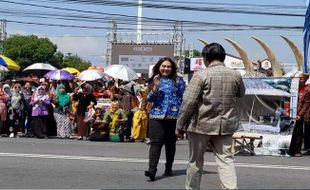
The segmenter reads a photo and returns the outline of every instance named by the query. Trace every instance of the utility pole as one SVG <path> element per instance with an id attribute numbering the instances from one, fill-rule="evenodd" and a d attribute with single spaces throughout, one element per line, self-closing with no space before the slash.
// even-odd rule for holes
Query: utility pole
<path id="1" fill-rule="evenodd" d="M 183 38 L 183 24 L 179 22 L 176 22 L 174 26 L 173 25 L 174 29 L 174 33 L 173 34 L 172 43 L 176 44 L 175 45 L 175 49 L 174 56 L 179 58 L 180 59 L 181 59 L 183 48 L 183 42 L 184 44 L 183 40 L 184 36 Z"/>
<path id="2" fill-rule="evenodd" d="M 185 47 L 184 49 L 185 43 L 183 32 L 183 24 L 181 21 L 181 29 L 180 34 L 179 38 L 180 36 L 179 42 L 180 40 L 180 60 L 183 60 L 185 56 L 184 55 L 184 51 Z"/>
<path id="3" fill-rule="evenodd" d="M 111 32 L 109 32 L 107 36 L 106 47 L 106 62 L 105 66 L 107 66 L 111 65 L 112 57 L 111 58 L 112 54 L 112 43 L 116 43 L 118 42 L 117 31 L 117 25 L 116 21 L 112 20 L 111 23 L 112 25 Z"/>
<path id="4" fill-rule="evenodd" d="M 142 42 L 142 0 L 138 0 L 138 10 L 137 25 L 137 44 L 141 44 Z"/>
<path id="5" fill-rule="evenodd" d="M 116 21 L 113 20 L 112 23 L 112 42 L 117 42 L 117 26 Z"/>
<path id="6" fill-rule="evenodd" d="M 6 27 L 7 23 L 6 20 L 0 20 L 0 54 L 3 54 L 4 50 L 4 41 L 5 41 L 7 36 Z"/>
<path id="7" fill-rule="evenodd" d="M 192 41 L 189 45 L 189 57 L 194 57 L 194 44 Z"/>

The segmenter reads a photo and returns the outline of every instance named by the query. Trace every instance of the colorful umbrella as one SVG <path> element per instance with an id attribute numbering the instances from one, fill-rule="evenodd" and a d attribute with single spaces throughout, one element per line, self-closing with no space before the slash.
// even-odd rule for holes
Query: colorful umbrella
<path id="1" fill-rule="evenodd" d="M 20 68 L 20 66 L 12 60 L 9 58 L 5 56 L 1 55 L 0 56 L 0 65 L 7 67 L 9 69 L 18 71 Z"/>
<path id="2" fill-rule="evenodd" d="M 26 77 L 21 77 L 16 79 L 16 81 L 21 82 L 31 82 L 36 84 L 37 86 L 40 82 L 39 83 L 39 78 L 35 77 L 28 76 Z"/>
<path id="3" fill-rule="evenodd" d="M 53 70 L 57 69 L 53 66 L 49 64 L 45 63 L 35 63 L 31 65 L 24 69 L 23 71 L 36 70 L 46 70 L 51 71 L 49 70 Z"/>
<path id="4" fill-rule="evenodd" d="M 74 75 L 73 75 L 67 71 L 58 69 L 50 71 L 43 76 L 46 78 L 52 80 L 70 80 L 74 78 Z"/>
<path id="5" fill-rule="evenodd" d="M 70 72 L 70 73 L 75 75 L 76 74 L 80 74 L 80 71 L 78 69 L 71 67 L 65 67 L 67 68 L 63 68 L 61 69 L 69 72 Z"/>
<path id="6" fill-rule="evenodd" d="M 81 72 L 78 76 L 79 79 L 85 81 L 93 81 L 103 78 L 104 76 L 103 74 L 96 70 L 85 70 Z"/>
<path id="7" fill-rule="evenodd" d="M 88 70 L 96 70 L 96 66 L 90 66 L 89 65 Z"/>
<path id="8" fill-rule="evenodd" d="M 107 67 L 106 67 L 104 71 L 104 73 L 114 78 L 123 80 L 124 81 L 129 81 L 134 80 L 139 78 L 136 72 L 132 69 L 124 65 L 111 65 Z"/>
<path id="9" fill-rule="evenodd" d="M 103 73 L 104 72 L 104 68 L 101 66 L 96 66 L 96 69 L 101 72 Z"/>
<path id="10" fill-rule="evenodd" d="M 7 72 L 8 70 L 8 68 L 2 65 L 0 65 L 0 71 Z"/>

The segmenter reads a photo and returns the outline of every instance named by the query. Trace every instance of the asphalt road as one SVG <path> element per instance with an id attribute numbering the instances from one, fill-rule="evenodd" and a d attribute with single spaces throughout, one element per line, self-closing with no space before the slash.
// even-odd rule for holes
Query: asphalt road
<path id="1" fill-rule="evenodd" d="M 184 184 L 188 154 L 187 141 L 178 141 L 176 159 L 174 166 L 174 176 L 168 177 L 161 176 L 164 170 L 164 160 L 161 160 L 158 170 L 157 177 L 155 182 L 148 182 L 143 171 L 147 169 L 147 158 L 149 146 L 143 143 L 125 143 L 95 142 L 71 140 L 50 139 L 44 140 L 37 139 L 19 138 L 12 139 L 8 138 L 0 138 L 0 188 L 5 189 L 91 189 L 184 189 Z M 260 156 L 251 156 L 248 154 L 236 155 L 236 161 L 239 189 L 310 189 L 310 183 L 309 176 L 310 174 L 310 156 L 296 157 L 292 158 L 282 157 Z M 220 186 L 216 167 L 214 161 L 214 157 L 212 153 L 208 152 L 205 156 L 206 160 L 201 185 L 201 189 L 218 189 Z M 164 158 L 164 151 L 162 151 L 162 158 Z"/>

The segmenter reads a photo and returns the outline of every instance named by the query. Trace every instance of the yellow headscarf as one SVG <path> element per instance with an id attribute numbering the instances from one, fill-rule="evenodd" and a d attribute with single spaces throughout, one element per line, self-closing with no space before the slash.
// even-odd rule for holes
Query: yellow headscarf
<path id="1" fill-rule="evenodd" d="M 120 106 L 119 102 L 115 101 L 114 100 L 111 104 L 109 111 L 112 113 L 116 112 L 119 108 Z M 118 109 L 114 111 L 112 107 L 116 107 L 117 105 Z"/>
<path id="2" fill-rule="evenodd" d="M 116 126 L 116 123 L 119 118 L 119 114 L 117 112 L 119 109 L 119 102 L 115 101 L 111 103 L 111 106 L 109 111 L 113 114 L 111 123 L 111 127 L 113 130 Z M 112 106 L 113 107 L 116 107 L 117 105 L 118 109 L 117 110 L 113 110 Z"/>

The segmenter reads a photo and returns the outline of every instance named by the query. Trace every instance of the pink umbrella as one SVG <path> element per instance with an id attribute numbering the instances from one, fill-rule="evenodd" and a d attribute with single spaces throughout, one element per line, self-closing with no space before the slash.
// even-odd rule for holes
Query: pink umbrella
<path id="1" fill-rule="evenodd" d="M 96 66 L 96 69 L 101 72 L 103 73 L 104 72 L 104 68 L 101 66 Z"/>

